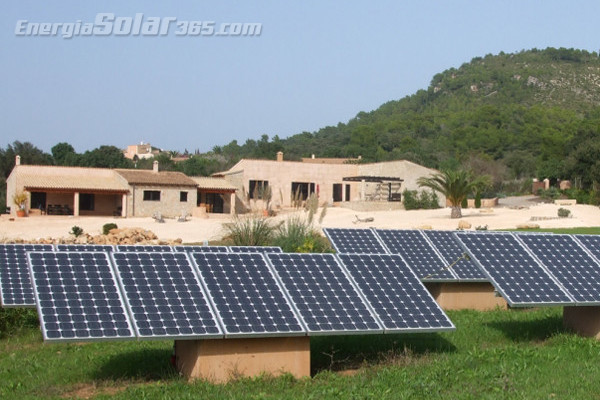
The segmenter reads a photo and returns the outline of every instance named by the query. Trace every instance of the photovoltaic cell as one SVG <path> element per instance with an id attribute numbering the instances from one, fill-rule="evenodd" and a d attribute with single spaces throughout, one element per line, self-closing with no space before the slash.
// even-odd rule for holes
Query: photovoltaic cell
<path id="1" fill-rule="evenodd" d="M 79 251 L 83 252 L 87 251 L 98 252 L 110 252 L 114 251 L 114 246 L 110 245 L 106 245 L 74 244 L 57 244 L 57 251 L 73 251 L 77 252 Z"/>
<path id="2" fill-rule="evenodd" d="M 110 265 L 108 253 L 90 252 L 28 252 L 29 264 L 44 339 L 49 341 L 62 340 L 108 340 L 134 338 L 134 333 L 130 324 L 125 306 L 119 292 L 116 279 Z"/>
<path id="3" fill-rule="evenodd" d="M 116 245 L 116 251 L 121 252 L 172 252 L 173 250 L 171 246 L 161 245 Z"/>
<path id="4" fill-rule="evenodd" d="M 308 254 L 292 253 L 278 254 L 274 253 L 266 255 L 273 266 L 308 329 L 309 334 L 372 333 L 382 333 L 383 329 L 338 262 L 333 254 Z"/>
<path id="5" fill-rule="evenodd" d="M 579 244 L 571 235 L 558 234 L 554 235 L 527 235 L 517 234 L 517 236 L 535 255 L 544 265 L 547 269 L 566 290 L 577 303 L 600 303 L 600 265 Z"/>
<path id="6" fill-rule="evenodd" d="M 302 326 L 262 254 L 256 253 L 190 253 L 198 268 L 200 277 L 207 289 L 209 297 L 225 330 L 226 337 L 258 336 L 284 336 L 305 335 L 306 331 Z"/>
<path id="7" fill-rule="evenodd" d="M 283 253 L 281 247 L 273 246 L 230 246 L 230 251 L 234 253 Z"/>
<path id="8" fill-rule="evenodd" d="M 511 306 L 528 306 L 545 305 L 574 304 L 574 302 L 546 270 L 525 248 L 513 235 L 488 233 L 484 234 L 478 234 L 456 233 L 458 238 L 475 261 L 489 277 L 491 282 Z"/>
<path id="9" fill-rule="evenodd" d="M 388 253 L 387 250 L 379 240 L 373 230 L 369 229 L 356 229 L 334 228 L 325 228 L 323 230 L 335 249 L 339 253 L 349 253 L 382 254 Z"/>
<path id="10" fill-rule="evenodd" d="M 483 272 L 477 266 L 474 262 L 463 258 L 465 251 L 460 244 L 453 231 L 425 230 L 422 232 L 429 240 L 437 250 L 444 260 L 447 266 L 457 262 L 451 269 L 460 281 L 485 281 L 487 280 Z"/>
<path id="11" fill-rule="evenodd" d="M 40 251 L 53 251 L 53 245 L 29 244 L 0 244 L 0 298 L 3 307 L 35 307 L 35 302 L 34 291 L 31 283 L 30 272 L 28 268 L 26 252 L 35 250 Z"/>
<path id="12" fill-rule="evenodd" d="M 453 330 L 454 326 L 413 271 L 409 268 L 399 255 L 339 254 L 339 258 L 368 301 L 371 307 L 382 322 L 386 332 L 419 331 L 434 331 Z"/>
<path id="13" fill-rule="evenodd" d="M 151 339 L 172 338 L 179 339 L 183 338 L 222 337 L 223 334 L 204 294 L 199 280 L 190 262 L 185 253 L 163 253 L 157 252 L 149 253 L 115 252 L 113 256 L 119 280 L 123 289 L 125 299 L 129 307 L 138 337 Z"/>
<path id="14" fill-rule="evenodd" d="M 446 269 L 448 265 L 437 253 L 433 247 L 419 230 L 393 230 L 377 229 L 376 232 L 384 244 L 389 250 L 389 254 L 397 254 L 401 255 L 408 265 L 419 278 L 430 281 L 455 281 L 459 278 L 450 270 Z"/>
<path id="15" fill-rule="evenodd" d="M 600 235 L 586 235 L 580 234 L 582 235 L 574 235 L 577 240 L 598 260 L 600 260 Z"/>
<path id="16" fill-rule="evenodd" d="M 200 252 L 221 253 L 228 253 L 230 249 L 226 246 L 211 246 L 191 245 L 187 246 L 184 245 L 180 246 L 174 246 L 174 250 L 178 252 Z"/>

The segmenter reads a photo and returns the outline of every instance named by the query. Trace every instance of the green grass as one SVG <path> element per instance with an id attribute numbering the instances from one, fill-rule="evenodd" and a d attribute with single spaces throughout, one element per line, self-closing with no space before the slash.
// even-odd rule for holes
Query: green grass
<path id="1" fill-rule="evenodd" d="M 600 227 L 581 227 L 577 228 L 555 228 L 533 229 L 518 229 L 515 231 L 539 232 L 548 232 L 560 234 L 600 234 Z"/>
<path id="2" fill-rule="evenodd" d="M 514 398 L 598 399 L 600 391 L 600 341 L 571 334 L 563 328 L 561 307 L 550 308 L 483 312 L 469 311 L 447 312 L 458 328 L 453 332 L 414 334 L 319 337 L 311 338 L 311 353 L 313 377 L 299 380 L 292 377 L 240 379 L 225 385 L 214 385 L 201 381 L 189 383 L 178 375 L 168 364 L 172 351 L 172 341 L 43 344 L 39 330 L 27 327 L 0 340 L 0 399 L 89 397 L 127 399 L 220 399 L 360 399 L 449 398 L 453 399 Z M 355 370 L 352 376 L 336 372 L 341 370 Z"/>

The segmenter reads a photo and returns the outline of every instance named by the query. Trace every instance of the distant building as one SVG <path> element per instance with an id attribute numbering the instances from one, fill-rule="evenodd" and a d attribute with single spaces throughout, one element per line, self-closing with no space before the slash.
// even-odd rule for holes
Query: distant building
<path id="1" fill-rule="evenodd" d="M 140 144 L 133 145 L 129 145 L 124 152 L 124 156 L 129 159 L 133 160 L 146 159 L 154 157 L 158 152 L 152 152 L 152 146 L 148 143 L 141 142 Z"/>

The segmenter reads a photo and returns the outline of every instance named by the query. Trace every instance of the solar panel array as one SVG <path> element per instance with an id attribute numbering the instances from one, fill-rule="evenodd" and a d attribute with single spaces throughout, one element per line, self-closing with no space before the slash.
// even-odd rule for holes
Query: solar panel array
<path id="1" fill-rule="evenodd" d="M 116 251 L 123 252 L 172 252 L 173 250 L 171 246 L 163 245 L 116 245 Z"/>
<path id="2" fill-rule="evenodd" d="M 389 253 L 377 236 L 374 230 L 368 229 L 355 229 L 333 228 L 322 229 L 338 253 L 354 253 L 377 254 Z"/>
<path id="3" fill-rule="evenodd" d="M 175 251 L 192 252 L 200 252 L 221 253 L 228 253 L 230 249 L 226 246 L 212 246 L 190 245 L 183 245 L 179 246 L 175 246 L 174 249 Z"/>
<path id="4" fill-rule="evenodd" d="M 273 246 L 230 246 L 229 248 L 231 252 L 236 253 L 283 253 L 281 247 Z"/>
<path id="5" fill-rule="evenodd" d="M 26 252 L 35 250 L 40 251 L 53 251 L 53 245 L 29 244 L 0 244 L 0 300 L 3 307 L 35 307 L 34 289 L 31 283 L 30 273 L 27 264 L 27 257 Z"/>
<path id="6" fill-rule="evenodd" d="M 96 252 L 110 252 L 114 251 L 114 246 L 110 245 L 101 245 L 79 244 L 57 244 L 56 247 L 57 251 L 63 251 L 86 252 L 92 251 Z"/>
<path id="7" fill-rule="evenodd" d="M 598 260 L 600 260 L 600 235 L 575 235 L 575 237 L 583 246 L 586 249 Z"/>
<path id="8" fill-rule="evenodd" d="M 485 275 L 477 265 L 472 261 L 464 258 L 465 251 L 460 244 L 453 231 L 425 230 L 421 232 L 432 244 L 445 261 L 446 265 L 450 266 L 454 263 L 457 263 L 451 267 L 452 270 L 459 280 L 464 281 L 487 281 Z"/>

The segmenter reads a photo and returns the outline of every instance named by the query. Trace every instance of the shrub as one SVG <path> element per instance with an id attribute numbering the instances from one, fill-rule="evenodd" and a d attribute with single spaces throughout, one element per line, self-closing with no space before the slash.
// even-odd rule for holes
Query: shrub
<path id="1" fill-rule="evenodd" d="M 558 217 L 561 218 L 567 218 L 570 216 L 571 212 L 570 210 L 563 208 L 559 208 L 558 211 Z"/>
<path id="2" fill-rule="evenodd" d="M 323 237 L 314 229 L 312 223 L 308 219 L 298 215 L 295 215 L 288 218 L 277 227 L 274 239 L 273 244 L 282 248 L 284 252 L 314 252 L 316 253 L 333 251 L 327 239 Z"/>
<path id="3" fill-rule="evenodd" d="M 70 232 L 68 232 L 76 237 L 77 237 L 81 236 L 84 232 L 82 228 L 78 226 L 73 226 Z"/>
<path id="4" fill-rule="evenodd" d="M 481 193 L 479 192 L 477 192 L 474 199 L 474 205 L 476 209 L 482 208 L 481 207 Z"/>
<path id="5" fill-rule="evenodd" d="M 108 223 L 103 225 L 102 230 L 103 235 L 107 235 L 112 229 L 116 229 L 118 228 L 117 224 L 113 223 Z"/>
<path id="6" fill-rule="evenodd" d="M 434 191 L 429 192 L 424 190 L 419 193 L 419 192 L 415 190 L 409 190 L 405 189 L 402 194 L 404 207 L 406 210 L 423 209 L 435 209 L 439 208 L 439 198 Z"/>
<path id="7" fill-rule="evenodd" d="M 36 311 L 34 309 L 20 308 L 0 308 L 0 339 L 13 334 L 24 328 L 31 327 L 35 327 L 39 326 L 39 322 Z"/>
<path id="8" fill-rule="evenodd" d="M 549 201 L 553 201 L 559 198 L 561 194 L 561 193 L 558 188 L 552 187 L 546 190 L 542 189 L 538 190 L 536 194 L 542 198 L 544 200 Z"/>
<path id="9" fill-rule="evenodd" d="M 225 225 L 225 228 L 228 234 L 229 239 L 237 246 L 268 246 L 272 239 L 274 231 L 274 227 L 269 222 L 266 218 L 260 217 L 256 215 L 252 215 L 248 217 L 236 217 L 232 223 Z"/>

